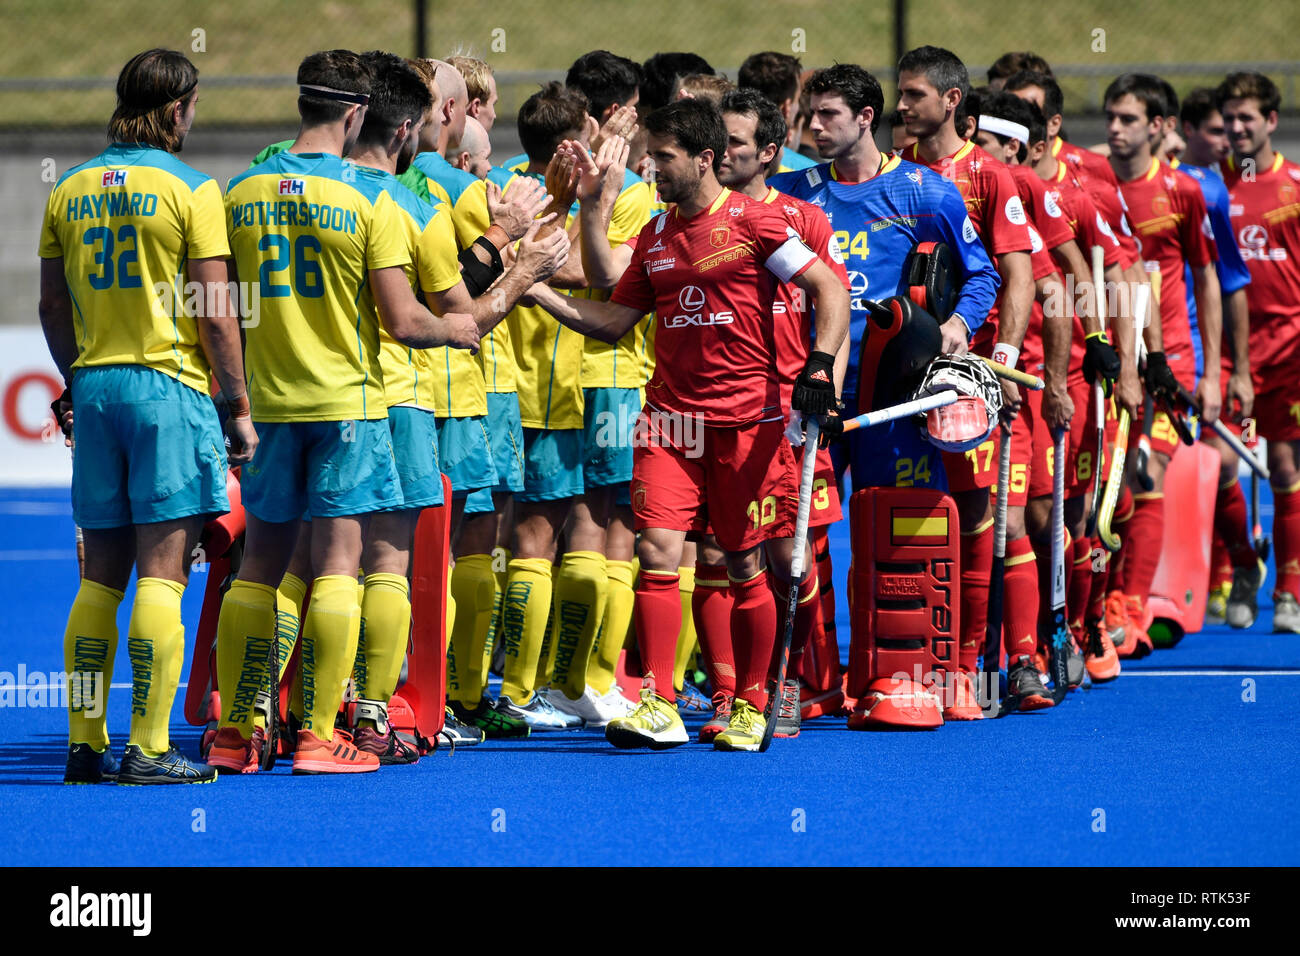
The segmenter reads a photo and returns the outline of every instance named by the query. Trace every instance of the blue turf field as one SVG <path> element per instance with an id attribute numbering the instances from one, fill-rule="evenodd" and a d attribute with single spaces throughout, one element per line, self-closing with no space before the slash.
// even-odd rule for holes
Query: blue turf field
<path id="1" fill-rule="evenodd" d="M 808 725 L 796 741 L 776 741 L 767 755 L 721 754 L 696 744 L 657 754 L 614 751 L 598 733 L 554 735 L 433 755 L 412 766 L 349 779 L 292 778 L 285 763 L 270 775 L 176 788 L 62 787 L 67 722 L 62 708 L 5 706 L 0 719 L 0 863 L 29 865 L 284 864 L 583 864 L 1294 865 L 1300 861 L 1300 778 L 1295 714 L 1300 685 L 1300 636 L 1268 635 L 1270 578 L 1262 592 L 1261 622 L 1249 633 L 1216 628 L 1126 667 L 1117 683 L 1073 695 L 1057 710 L 914 733 L 855 733 L 833 718 Z M 67 490 L 0 490 L 0 672 L 62 670 L 61 635 L 77 581 Z M 129 689 L 118 687 L 109 702 L 110 727 L 117 747 L 123 744 Z M 181 692 L 174 711 L 173 739 L 196 756 L 199 731 L 181 717 Z M 185 618 L 191 640 L 206 577 L 196 574 L 186 595 Z M 833 537 L 842 623 L 848 555 L 843 534 Z M 114 687 L 130 682 L 124 645 L 119 651 Z M 124 634 L 133 592 L 128 592 L 119 623 Z M 1243 701 L 1246 680 L 1254 681 L 1254 702 Z"/>

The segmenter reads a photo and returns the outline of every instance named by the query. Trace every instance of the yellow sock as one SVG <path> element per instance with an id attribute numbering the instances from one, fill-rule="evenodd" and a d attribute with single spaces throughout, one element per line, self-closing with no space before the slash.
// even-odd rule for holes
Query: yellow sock
<path id="1" fill-rule="evenodd" d="M 160 756 L 169 749 L 169 721 L 180 673 L 184 649 L 184 629 L 181 617 L 181 601 L 185 586 L 178 582 L 156 578 L 142 578 L 137 581 L 137 589 L 128 632 L 127 647 L 132 666 L 132 699 L 129 743 L 138 746 L 148 756 Z M 270 644 L 266 648 L 269 660 Z"/>
<path id="2" fill-rule="evenodd" d="M 484 659 L 483 671 L 485 675 L 489 672 L 491 659 L 497 642 L 501 637 L 501 618 L 504 596 L 507 584 L 508 566 L 512 554 L 509 549 L 498 547 L 492 551 L 492 569 L 496 584 L 496 590 L 491 621 L 484 649 Z"/>
<path id="3" fill-rule="evenodd" d="M 504 675 L 501 693 L 520 706 L 531 700 L 535 678 L 546 634 L 546 624 L 550 610 L 552 589 L 550 560 L 542 559 L 514 559 L 509 562 L 508 580 L 502 610 L 502 638 L 506 641 Z"/>
<path id="4" fill-rule="evenodd" d="M 217 673 L 222 703 L 219 727 L 236 726 L 246 738 L 251 737 L 255 722 L 253 705 L 257 693 L 265 685 L 272 643 L 276 641 L 277 625 L 275 608 L 276 591 L 270 586 L 235 580 L 223 600 L 218 623 L 217 646 Z"/>
<path id="5" fill-rule="evenodd" d="M 555 664 L 555 644 L 551 639 L 554 626 L 555 616 L 554 591 L 558 568 L 552 563 L 550 567 L 551 589 L 551 598 L 544 629 L 543 642 L 536 673 L 534 687 L 547 687 L 551 685 Z"/>
<path id="6" fill-rule="evenodd" d="M 485 647 L 494 609 L 497 603 L 496 578 L 492 569 L 492 556 L 488 554 L 474 554 L 458 558 L 451 577 L 451 587 L 458 611 L 451 635 L 451 652 L 448 657 L 448 696 L 472 709 L 478 705 L 486 682 Z"/>
<path id="7" fill-rule="evenodd" d="M 608 582 L 605 557 L 602 553 L 587 551 L 572 551 L 564 554 L 555 585 L 555 622 L 551 641 L 555 649 L 555 663 L 551 685 L 560 688 L 571 701 L 581 698 L 587 686 L 589 661 L 604 615 Z"/>
<path id="8" fill-rule="evenodd" d="M 279 678 L 282 679 L 297 643 L 302 607 L 306 593 L 306 583 L 291 573 L 286 572 L 276 593 L 276 608 Z"/>
<path id="9" fill-rule="evenodd" d="M 682 624 L 679 632 L 674 670 L 674 687 L 678 690 L 682 689 L 687 665 L 695 651 L 697 638 L 692 610 L 692 600 L 695 587 L 695 567 L 679 567 L 680 594 L 682 609 Z"/>
<path id="10" fill-rule="evenodd" d="M 361 630 L 366 636 L 364 659 L 357 681 L 357 695 L 362 698 L 387 702 L 396 689 L 409 638 L 411 611 L 407 580 L 403 574 L 377 573 L 366 577 L 361 606 Z"/>
<path id="11" fill-rule="evenodd" d="M 617 664 L 631 625 L 635 595 L 633 587 L 634 572 L 632 562 L 606 560 L 607 585 L 604 617 L 588 664 L 587 681 L 599 695 L 607 693 L 615 682 Z"/>
<path id="12" fill-rule="evenodd" d="M 356 579 L 349 575 L 327 575 L 314 579 L 312 599 L 302 627 L 303 704 L 304 708 L 302 729 L 310 731 L 323 741 L 332 741 L 334 722 L 343 698 L 344 687 L 352 668 L 359 636 L 361 612 L 358 600 Z"/>
<path id="13" fill-rule="evenodd" d="M 102 753 L 109 745 L 105 714 L 118 638 L 116 615 L 124 593 L 83 578 L 69 614 L 64 641 L 64 659 L 68 683 L 69 723 L 69 743 L 87 743 Z"/>

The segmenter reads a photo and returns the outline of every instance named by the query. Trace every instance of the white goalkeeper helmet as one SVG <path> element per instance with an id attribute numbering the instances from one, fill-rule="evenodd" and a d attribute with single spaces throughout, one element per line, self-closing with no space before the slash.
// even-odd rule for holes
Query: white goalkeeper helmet
<path id="1" fill-rule="evenodd" d="M 948 390 L 955 390 L 962 396 L 951 404 L 927 411 L 919 423 L 926 440 L 937 447 L 950 452 L 966 452 L 981 445 L 993 434 L 1002 405 L 1001 387 L 993 371 L 977 357 L 966 355 L 941 355 L 930 363 L 919 386 L 912 397 L 916 399 Z"/>

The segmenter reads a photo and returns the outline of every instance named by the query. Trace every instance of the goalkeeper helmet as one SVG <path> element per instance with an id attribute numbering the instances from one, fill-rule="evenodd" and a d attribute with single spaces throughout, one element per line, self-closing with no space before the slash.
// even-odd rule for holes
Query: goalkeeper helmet
<path id="1" fill-rule="evenodd" d="M 919 386 L 912 397 L 917 399 L 947 390 L 955 390 L 961 397 L 951 404 L 930 410 L 920 417 L 919 424 L 927 441 L 937 447 L 950 452 L 964 452 L 980 446 L 993 434 L 1002 405 L 1001 387 L 994 373 L 983 361 L 972 355 L 942 355 L 931 362 Z"/>

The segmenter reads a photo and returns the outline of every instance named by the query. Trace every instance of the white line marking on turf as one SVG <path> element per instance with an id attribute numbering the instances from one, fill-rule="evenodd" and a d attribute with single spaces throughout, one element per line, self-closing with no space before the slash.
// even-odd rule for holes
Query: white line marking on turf
<path id="1" fill-rule="evenodd" d="M 11 550 L 0 551 L 0 561 L 49 561 L 71 559 L 76 559 L 75 547 L 64 549 L 45 549 Z"/>
<path id="2" fill-rule="evenodd" d="M 1204 677 L 1241 676 L 1245 677 L 1268 676 L 1300 676 L 1300 668 L 1295 669 L 1269 669 L 1250 671 L 1210 670 L 1191 670 L 1187 671 L 1167 670 L 1146 670 L 1136 669 L 1124 671 L 1122 676 L 1177 677 Z"/>

